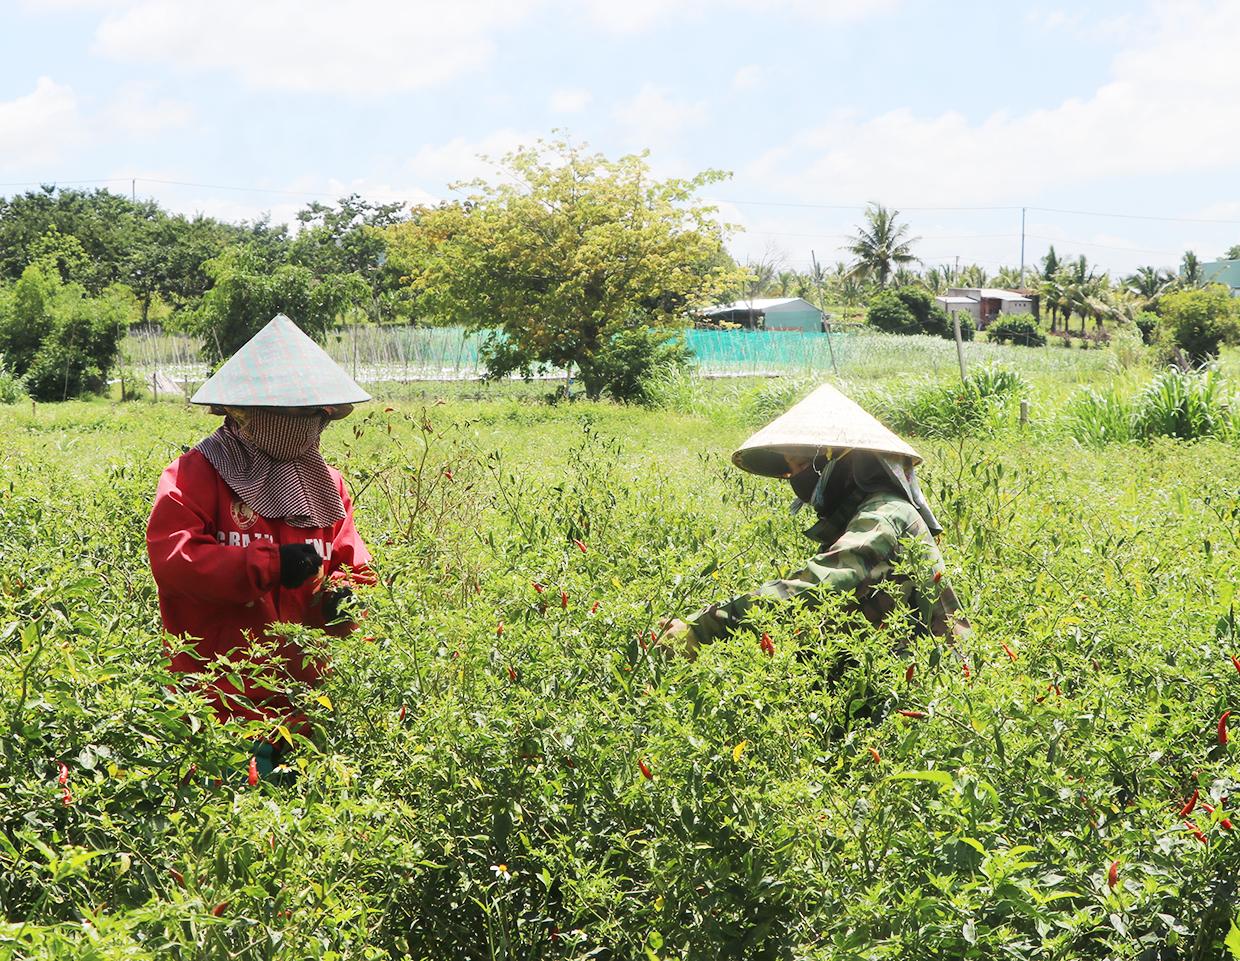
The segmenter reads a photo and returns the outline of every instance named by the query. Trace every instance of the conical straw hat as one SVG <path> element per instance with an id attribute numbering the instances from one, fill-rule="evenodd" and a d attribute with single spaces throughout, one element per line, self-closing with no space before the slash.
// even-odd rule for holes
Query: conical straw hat
<path id="1" fill-rule="evenodd" d="M 191 403 L 216 407 L 342 407 L 339 417 L 346 414 L 353 404 L 369 400 L 370 396 L 308 336 L 287 316 L 279 313 L 234 354 L 193 396 Z"/>
<path id="2" fill-rule="evenodd" d="M 863 450 L 906 458 L 913 465 L 923 460 L 916 451 L 853 401 L 832 386 L 824 384 L 785 413 L 750 437 L 731 457 L 735 465 L 751 473 L 776 477 L 788 477 L 787 455 L 811 461 L 821 454 L 836 456 L 847 450 Z"/>

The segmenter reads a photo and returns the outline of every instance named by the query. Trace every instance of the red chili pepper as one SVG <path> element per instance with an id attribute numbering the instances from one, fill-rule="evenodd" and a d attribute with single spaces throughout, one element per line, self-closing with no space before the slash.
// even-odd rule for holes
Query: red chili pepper
<path id="1" fill-rule="evenodd" d="M 58 772 L 57 784 L 62 787 L 67 784 L 69 776 L 69 768 L 62 762 L 57 760 Z"/>
<path id="2" fill-rule="evenodd" d="M 596 600 L 591 607 L 589 613 L 593 614 L 597 612 L 600 606 L 600 602 Z"/>
<path id="3" fill-rule="evenodd" d="M 904 709 L 898 711 L 898 713 L 906 717 L 917 719 L 922 719 L 928 716 L 926 712 L 915 710 L 902 710 Z"/>
<path id="4" fill-rule="evenodd" d="M 1235 655 L 1230 655 L 1230 658 L 1237 671 L 1240 672 L 1240 658 Z"/>
<path id="5" fill-rule="evenodd" d="M 503 621 L 499 621 L 497 625 L 496 632 L 497 637 L 502 637 L 504 629 Z"/>
<path id="6" fill-rule="evenodd" d="M 574 545 L 584 554 L 587 553 L 588 548 L 586 544 L 580 539 L 574 538 L 573 541 Z"/>
<path id="7" fill-rule="evenodd" d="M 640 771 L 643 777 L 648 780 L 653 779 L 654 775 L 651 769 L 640 756 L 637 761 Z"/>
<path id="8" fill-rule="evenodd" d="M 229 901 L 222 901 L 214 906 L 211 911 L 211 915 L 214 917 L 219 917 L 226 911 L 230 903 Z"/>
<path id="9" fill-rule="evenodd" d="M 872 747 L 868 749 L 873 760 L 876 764 L 881 762 L 881 756 L 878 750 Z"/>
<path id="10" fill-rule="evenodd" d="M 1229 739 L 1227 722 L 1230 715 L 1231 711 L 1227 710 L 1221 716 L 1218 723 L 1217 732 L 1217 740 L 1220 745 L 1226 745 Z"/>
<path id="11" fill-rule="evenodd" d="M 518 674 L 514 667 L 510 665 L 507 667 L 507 671 L 510 681 L 516 682 L 518 678 Z"/>
<path id="12" fill-rule="evenodd" d="M 560 599 L 562 609 L 567 609 L 568 603 L 568 596 L 567 592 L 562 590 L 561 592 Z"/>
<path id="13" fill-rule="evenodd" d="M 275 839 L 273 833 L 269 833 L 267 837 L 268 846 L 270 851 L 274 852 L 275 846 Z"/>
<path id="14" fill-rule="evenodd" d="M 259 774 L 257 766 L 257 760 L 255 756 L 251 756 L 248 766 L 248 773 L 247 778 L 249 786 L 253 787 L 257 785 L 259 781 Z"/>
<path id="15" fill-rule="evenodd" d="M 451 469 L 445 468 L 443 471 L 444 478 L 450 481 L 454 479 L 454 475 Z"/>
<path id="16" fill-rule="evenodd" d="M 67 785 L 63 788 L 62 799 L 62 805 L 67 807 L 73 803 L 73 798 L 70 790 Z"/>
<path id="17" fill-rule="evenodd" d="M 179 886 L 183 888 L 185 887 L 185 880 L 183 874 L 179 871 L 173 868 L 169 868 L 169 873 Z"/>
<path id="18" fill-rule="evenodd" d="M 760 642 L 760 650 L 769 657 L 774 655 L 775 651 L 775 645 L 769 634 L 764 632 L 761 637 Z"/>
<path id="19" fill-rule="evenodd" d="M 1108 887 L 1112 889 L 1117 885 L 1118 881 L 1119 865 L 1119 861 L 1113 861 L 1110 866 L 1107 878 Z"/>
<path id="20" fill-rule="evenodd" d="M 1199 790 L 1195 790 L 1178 812 L 1178 816 L 1185 818 L 1193 811 L 1196 806 L 1199 794 Z"/>
<path id="21" fill-rule="evenodd" d="M 1208 802 L 1204 801 L 1199 801 L 1199 806 L 1209 814 L 1213 814 L 1215 810 L 1214 806 Z"/>
<path id="22" fill-rule="evenodd" d="M 936 570 L 933 575 L 933 583 L 937 584 L 941 581 L 943 574 L 942 570 Z"/>
<path id="23" fill-rule="evenodd" d="M 915 674 L 916 667 L 914 663 L 910 663 L 906 669 L 905 674 L 905 679 L 906 683 L 911 682 Z"/>
<path id="24" fill-rule="evenodd" d="M 405 720 L 407 712 L 407 708 L 406 704 L 402 703 L 399 712 L 398 717 L 398 721 L 402 722 Z"/>
<path id="25" fill-rule="evenodd" d="M 970 680 L 972 675 L 970 667 L 967 661 L 962 661 L 962 672 L 966 680 Z"/>
<path id="26" fill-rule="evenodd" d="M 1198 826 L 1191 821 L 1186 820 L 1184 823 L 1193 837 L 1194 837 L 1203 844 L 1208 844 L 1208 839 Z"/>
<path id="27" fill-rule="evenodd" d="M 1223 830 L 1230 831 L 1233 829 L 1233 824 L 1229 818 L 1224 817 L 1219 822 L 1220 826 Z"/>
<path id="28" fill-rule="evenodd" d="M 1014 664 L 1018 659 L 1018 655 L 1006 642 L 1002 642 L 1002 646 L 1005 653 Z"/>
<path id="29" fill-rule="evenodd" d="M 540 595 L 544 592 L 545 588 L 541 583 L 535 581 L 531 583 L 535 592 Z"/>

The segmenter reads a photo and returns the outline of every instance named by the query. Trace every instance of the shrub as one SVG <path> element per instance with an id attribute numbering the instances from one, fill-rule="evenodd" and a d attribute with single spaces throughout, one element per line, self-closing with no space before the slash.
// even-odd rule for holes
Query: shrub
<path id="1" fill-rule="evenodd" d="M 871 300 L 867 314 L 868 322 L 874 327 L 885 332 L 901 334 L 927 334 L 954 340 L 954 331 L 952 321 L 925 288 L 914 286 L 908 286 L 892 290 L 882 291 Z M 971 315 L 961 314 L 961 334 L 963 340 L 972 340 L 975 328 Z"/>
<path id="2" fill-rule="evenodd" d="M 14 404 L 26 398 L 27 394 L 22 379 L 15 374 L 6 367 L 4 357 L 0 354 L 0 404 Z"/>
<path id="3" fill-rule="evenodd" d="M 1138 314 L 1135 320 L 1135 325 L 1140 334 L 1143 341 L 1146 345 L 1152 345 L 1157 339 L 1160 318 L 1157 313 L 1146 311 Z"/>
<path id="4" fill-rule="evenodd" d="M 1122 371 L 1142 366 L 1147 361 L 1148 353 L 1143 335 L 1138 326 L 1122 325 L 1115 329 L 1110 340 L 1111 357 L 1114 366 Z"/>
<path id="5" fill-rule="evenodd" d="M 1029 385 L 1018 371 L 991 364 L 976 368 L 969 377 L 969 383 L 982 398 L 999 398 L 1003 399 L 1011 397 L 1022 398 L 1029 395 Z"/>
<path id="6" fill-rule="evenodd" d="M 119 292 L 111 289 L 98 297 L 89 297 L 82 285 L 62 282 L 57 274 L 37 264 L 26 268 L 13 290 L 0 304 L 0 349 L 31 396 L 38 400 L 60 400 L 102 390 L 118 353 L 120 339 L 128 318 L 127 302 Z"/>
<path id="7" fill-rule="evenodd" d="M 1161 316 L 1159 338 L 1165 356 L 1170 358 L 1181 351 L 1194 363 L 1202 363 L 1216 356 L 1221 345 L 1240 342 L 1240 308 L 1223 285 L 1213 285 L 1207 288 L 1185 290 L 1166 295 L 1160 303 Z"/>
<path id="8" fill-rule="evenodd" d="M 888 333 L 905 334 L 920 333 L 920 326 L 917 319 L 902 298 L 894 291 L 882 291 L 871 300 L 867 313 L 867 322 L 877 329 Z"/>
<path id="9" fill-rule="evenodd" d="M 1002 315 L 986 329 L 990 340 L 1000 343 L 1008 342 L 1026 346 L 1046 346 L 1046 337 L 1038 328 L 1033 316 L 1027 315 Z"/>
<path id="10" fill-rule="evenodd" d="M 648 389 L 656 375 L 686 369 L 689 363 L 690 353 L 679 330 L 641 325 L 614 333 L 596 353 L 591 364 L 581 369 L 579 378 L 590 398 L 608 396 L 618 401 L 648 403 L 652 399 Z"/>

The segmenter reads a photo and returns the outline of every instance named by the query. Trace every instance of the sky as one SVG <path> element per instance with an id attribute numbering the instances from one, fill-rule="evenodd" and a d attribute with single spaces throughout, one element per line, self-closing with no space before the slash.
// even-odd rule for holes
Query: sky
<path id="1" fill-rule="evenodd" d="M 1077 0 L 1075 4 L 949 0 L 212 0 L 0 0 L 0 195 L 48 184 L 100 186 L 155 199 L 170 209 L 234 219 L 290 220 L 302 205 L 357 192 L 372 200 L 430 202 L 455 196 L 448 184 L 494 173 L 485 160 L 541 138 L 564 136 L 612 156 L 645 150 L 657 176 L 689 176 L 711 167 L 733 174 L 703 193 L 737 231 L 729 243 L 738 259 L 773 259 L 789 269 L 847 259 L 845 246 L 869 201 L 898 208 L 924 265 L 977 262 L 991 270 L 1020 264 L 1023 207 L 1026 264 L 1036 263 L 1052 242 L 1061 257 L 1080 254 L 1119 277 L 1144 264 L 1174 268 L 1188 248 L 1209 261 L 1240 240 L 1240 69 L 1240 2 Z"/>

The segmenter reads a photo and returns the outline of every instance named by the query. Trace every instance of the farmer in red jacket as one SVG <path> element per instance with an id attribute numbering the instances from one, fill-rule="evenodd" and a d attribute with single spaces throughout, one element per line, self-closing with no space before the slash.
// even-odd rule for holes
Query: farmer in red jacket
<path id="1" fill-rule="evenodd" d="M 165 630 L 189 643 L 170 659 L 173 670 L 202 676 L 205 692 L 221 719 L 259 720 L 296 729 L 304 724 L 281 689 L 290 679 L 316 685 L 325 667 L 323 660 L 267 630 L 273 622 L 299 623 L 341 634 L 353 628 L 339 612 L 353 585 L 373 583 L 369 553 L 355 529 L 350 499 L 339 472 L 327 465 L 319 449 L 320 433 L 329 422 L 347 415 L 354 404 L 371 398 L 286 316 L 278 315 L 227 362 L 191 399 L 226 417 L 220 428 L 171 464 L 160 479 L 147 530 L 147 545 Z M 214 663 L 221 656 L 262 668 L 258 671 L 236 671 Z M 273 749 L 263 744 L 256 753 L 261 774 L 270 769 Z M 255 641 L 274 646 L 261 655 L 250 653 Z"/>

